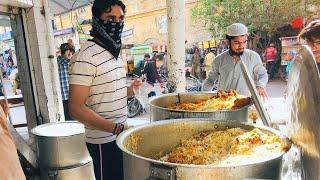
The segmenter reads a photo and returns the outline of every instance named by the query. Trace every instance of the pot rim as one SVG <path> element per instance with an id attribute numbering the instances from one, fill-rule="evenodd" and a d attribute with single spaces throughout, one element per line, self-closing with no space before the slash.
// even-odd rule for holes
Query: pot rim
<path id="1" fill-rule="evenodd" d="M 152 107 L 167 111 L 174 112 L 192 113 L 208 113 L 225 112 L 234 112 L 241 111 L 245 109 L 247 109 L 253 104 L 252 100 L 251 103 L 247 105 L 237 109 L 232 110 L 221 110 L 203 111 L 185 110 L 179 110 L 167 108 L 159 106 L 152 104 L 152 102 L 158 99 L 166 97 L 178 96 L 178 94 L 180 94 L 187 95 L 185 94 L 192 95 L 198 95 L 205 94 L 216 95 L 216 93 L 214 92 L 198 92 L 194 93 L 190 92 L 185 92 L 181 93 L 173 93 L 165 94 L 158 96 L 153 97 L 149 100 L 148 104 Z"/>
<path id="2" fill-rule="evenodd" d="M 231 120 L 220 120 L 216 122 L 227 124 L 230 123 L 234 125 L 240 124 L 242 125 L 246 125 L 268 131 L 278 136 L 284 141 L 289 141 L 290 145 L 288 145 L 287 151 L 283 151 L 282 153 L 278 153 L 262 160 L 238 165 L 204 165 L 186 164 L 182 164 L 166 162 L 145 157 L 133 153 L 126 148 L 124 147 L 123 143 L 126 138 L 133 133 L 140 130 L 158 125 L 173 123 L 178 122 L 187 122 L 191 121 L 193 122 L 195 121 L 200 122 L 213 121 L 212 119 L 204 118 L 190 118 L 188 119 L 183 119 L 163 120 L 149 123 L 149 124 L 140 125 L 126 130 L 121 133 L 117 138 L 116 142 L 118 147 L 124 152 L 139 159 L 151 162 L 157 164 L 159 164 L 173 167 L 196 168 L 203 168 L 201 169 L 210 168 L 231 168 L 244 167 L 258 164 L 275 160 L 277 160 L 290 150 L 291 147 L 291 143 L 288 138 L 279 131 L 269 127 L 259 125 L 255 125 L 248 123 L 239 122 Z"/>
<path id="3" fill-rule="evenodd" d="M 65 121 L 61 122 L 55 122 L 47 123 L 40 125 L 37 126 L 31 129 L 31 133 L 36 136 L 39 137 L 51 138 L 68 137 L 77 136 L 81 134 L 84 134 L 85 133 L 85 129 L 84 128 L 82 132 L 74 133 L 76 134 L 66 135 L 54 135 L 56 136 L 51 135 L 39 134 L 41 133 L 37 132 L 37 129 L 56 124 L 79 124 L 83 125 L 83 124 L 76 121 Z"/>

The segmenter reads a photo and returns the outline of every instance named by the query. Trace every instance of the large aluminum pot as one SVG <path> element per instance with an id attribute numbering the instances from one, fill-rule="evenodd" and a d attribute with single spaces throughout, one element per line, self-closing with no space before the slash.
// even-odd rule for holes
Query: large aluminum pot
<path id="1" fill-rule="evenodd" d="M 88 163 L 80 166 L 66 169 L 45 169 L 42 171 L 41 172 L 41 179 L 44 180 L 95 180 L 94 170 L 92 161 Z"/>
<path id="2" fill-rule="evenodd" d="M 36 127 L 30 131 L 36 136 L 38 148 L 38 155 L 40 167 L 57 168 L 64 168 L 73 167 L 85 164 L 93 160 L 92 159 L 89 154 L 85 143 L 84 130 L 84 126 L 77 122 L 60 122 L 44 124 Z"/>
<path id="3" fill-rule="evenodd" d="M 234 166 L 236 165 L 225 166 L 219 165 L 192 165 L 171 163 L 155 160 L 159 153 L 168 153 L 171 149 L 179 144 L 181 139 L 190 137 L 194 134 L 202 131 L 213 130 L 223 130 L 234 127 L 240 127 L 244 129 L 250 130 L 257 126 L 259 129 L 281 136 L 280 132 L 270 128 L 251 125 L 244 123 L 240 123 L 233 121 L 212 121 L 212 119 L 179 119 L 177 120 L 171 120 L 154 122 L 149 124 L 135 127 L 121 133 L 117 139 L 117 144 L 124 154 L 124 175 L 126 180 L 157 179 L 167 179 L 200 180 L 223 179 L 239 179 L 250 178 L 273 179 L 278 179 L 280 172 L 280 168 L 282 156 L 285 152 L 276 154 L 271 157 L 259 162 L 247 162 L 247 164 Z M 286 140 L 286 144 L 291 145 Z"/>
<path id="4" fill-rule="evenodd" d="M 236 110 L 218 110 L 209 112 L 197 111 L 178 110 L 174 110 L 166 108 L 176 103 L 195 102 L 201 100 L 205 100 L 217 94 L 212 92 L 187 92 L 185 93 L 174 93 L 157 96 L 153 98 L 149 101 L 151 116 L 150 114 L 151 121 L 165 120 L 169 119 L 192 118 L 211 118 L 217 120 L 228 120 L 232 119 L 241 122 L 247 122 L 248 116 L 248 109 L 251 104 Z"/>

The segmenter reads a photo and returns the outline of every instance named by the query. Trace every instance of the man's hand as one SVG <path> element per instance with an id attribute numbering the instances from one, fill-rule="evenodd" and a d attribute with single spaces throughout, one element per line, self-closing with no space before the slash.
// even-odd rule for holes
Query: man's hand
<path id="1" fill-rule="evenodd" d="M 138 89 L 142 84 L 142 80 L 138 78 L 139 79 L 133 79 L 135 80 L 131 83 L 130 87 L 127 88 L 127 93 L 128 97 L 134 96 L 134 90 L 132 89 Z"/>
<path id="2" fill-rule="evenodd" d="M 141 79 L 134 79 L 134 80 L 131 85 L 133 87 L 139 87 L 143 84 L 142 83 Z"/>
<path id="3" fill-rule="evenodd" d="M 257 87 L 257 91 L 259 95 L 264 99 L 262 100 L 267 100 L 268 98 L 267 94 L 265 90 L 265 88 L 261 87 Z"/>

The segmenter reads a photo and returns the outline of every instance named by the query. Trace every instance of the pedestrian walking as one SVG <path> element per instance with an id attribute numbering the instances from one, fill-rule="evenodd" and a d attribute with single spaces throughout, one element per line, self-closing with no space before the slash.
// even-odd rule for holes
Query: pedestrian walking
<path id="1" fill-rule="evenodd" d="M 288 81 L 288 76 L 292 68 L 292 66 L 294 62 L 294 58 L 296 57 L 297 53 L 295 50 L 291 50 L 287 52 L 288 59 L 287 60 L 287 64 L 285 72 L 286 75 L 285 80 Z"/>
<path id="2" fill-rule="evenodd" d="M 272 42 L 266 49 L 264 53 L 264 56 L 267 63 L 267 71 L 269 75 L 269 80 L 272 80 L 274 78 L 275 70 L 276 59 L 277 51 L 274 44 Z"/>
<path id="3" fill-rule="evenodd" d="M 209 73 L 212 68 L 213 61 L 215 57 L 214 51 L 215 51 L 212 47 L 207 55 L 206 53 L 206 55 L 204 61 L 205 70 L 206 74 L 206 77 L 210 76 L 209 75 Z"/>
<path id="4" fill-rule="evenodd" d="M 201 80 L 202 79 L 201 76 L 201 57 L 200 52 L 198 48 L 195 48 L 195 51 L 192 57 L 191 62 L 192 69 L 191 74 L 195 77 Z"/>

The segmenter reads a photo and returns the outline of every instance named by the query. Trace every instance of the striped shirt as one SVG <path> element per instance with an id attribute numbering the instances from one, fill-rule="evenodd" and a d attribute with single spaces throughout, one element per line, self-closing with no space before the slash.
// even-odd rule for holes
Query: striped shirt
<path id="1" fill-rule="evenodd" d="M 95 112 L 106 119 L 115 123 L 126 123 L 127 103 L 127 98 L 126 75 L 123 63 L 120 59 L 116 60 L 109 52 L 94 42 L 88 41 L 73 57 L 71 61 L 70 76 L 70 84 L 82 85 L 90 87 L 90 93 L 86 103 L 87 106 Z M 86 142 L 94 144 L 101 144 L 110 142 L 115 140 L 116 136 L 111 133 L 106 132 L 93 129 L 92 127 L 86 127 Z"/>

